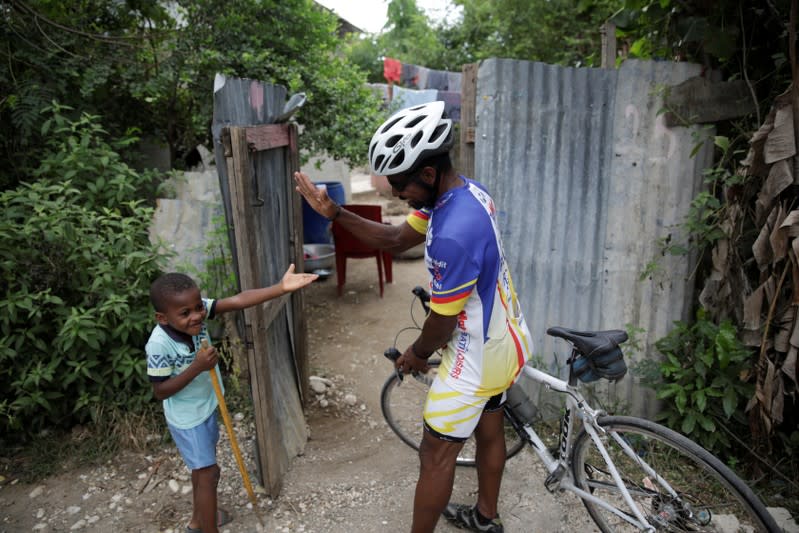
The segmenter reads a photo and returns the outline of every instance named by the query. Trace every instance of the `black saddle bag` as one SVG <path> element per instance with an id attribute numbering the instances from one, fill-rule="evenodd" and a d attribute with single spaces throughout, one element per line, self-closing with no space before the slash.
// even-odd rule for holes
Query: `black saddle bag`
<path id="1" fill-rule="evenodd" d="M 594 352 L 586 356 L 581 356 L 574 361 L 573 365 L 573 369 L 577 378 L 584 383 L 596 381 L 602 378 L 612 381 L 617 381 L 623 378 L 627 372 L 627 368 L 622 351 L 617 345 L 609 350 L 598 353 Z"/>

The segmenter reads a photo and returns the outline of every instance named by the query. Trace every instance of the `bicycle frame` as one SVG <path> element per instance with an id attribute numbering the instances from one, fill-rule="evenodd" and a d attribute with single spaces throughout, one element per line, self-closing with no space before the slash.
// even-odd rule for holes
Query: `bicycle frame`
<path id="1" fill-rule="evenodd" d="M 557 489 L 570 491 L 585 500 L 589 500 L 644 531 L 655 531 L 654 526 L 650 524 L 633 501 L 631 496 L 600 438 L 600 433 L 604 434 L 605 430 L 595 421 L 604 413 L 591 407 L 574 384 L 576 380 L 571 374 L 571 364 L 569 383 L 554 377 L 542 371 L 525 365 L 521 370 L 528 378 L 552 390 L 566 395 L 566 409 L 563 416 L 558 444 L 558 458 L 553 457 L 539 436 L 530 424 L 524 424 L 510 416 L 511 421 L 516 430 L 529 442 L 549 473 L 545 482 L 546 488 L 552 492 Z M 618 489 L 634 516 L 624 512 L 600 498 L 576 486 L 568 464 L 573 440 L 574 423 L 578 416 L 583 422 L 583 426 L 602 456 Z M 620 442 L 626 453 L 632 456 L 665 488 L 676 498 L 676 492 L 650 467 L 641 459 L 625 443 Z"/>
<path id="2" fill-rule="evenodd" d="M 619 517 L 636 527 L 647 532 L 654 532 L 655 528 L 646 518 L 635 504 L 616 467 L 601 440 L 599 435 L 606 432 L 597 422 L 597 418 L 605 413 L 591 407 L 577 388 L 572 363 L 580 353 L 573 348 L 569 360 L 569 381 L 564 381 L 542 371 L 526 365 L 522 367 L 522 372 L 533 381 L 542 384 L 552 390 L 566 395 L 566 409 L 562 419 L 557 458 L 553 457 L 539 436 L 530 424 L 523 423 L 512 415 L 510 408 L 506 406 L 506 416 L 522 438 L 526 439 L 545 466 L 549 474 L 545 482 L 545 487 L 552 492 L 557 489 L 570 491 L 582 499 L 590 501 Z M 576 486 L 569 466 L 569 462 L 574 434 L 574 423 L 577 416 L 583 421 L 583 426 L 600 453 L 620 493 L 633 514 L 626 513 L 602 499 Z M 681 499 L 675 490 L 625 443 L 622 439 L 614 435 L 613 437 L 629 457 L 635 458 L 636 462 L 666 490 L 675 499 Z M 424 289 L 417 287 L 412 291 L 419 300 L 426 314 L 429 313 L 429 297 Z"/>

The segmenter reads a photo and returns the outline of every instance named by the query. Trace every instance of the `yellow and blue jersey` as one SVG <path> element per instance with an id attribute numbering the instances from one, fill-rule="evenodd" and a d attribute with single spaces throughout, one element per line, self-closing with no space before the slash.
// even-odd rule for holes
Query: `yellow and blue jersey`
<path id="1" fill-rule="evenodd" d="M 442 316 L 458 316 L 457 325 L 444 351 L 439 374 L 449 386 L 462 393 L 479 396 L 493 396 L 506 390 L 515 379 L 532 352 L 531 338 L 522 313 L 505 258 L 497 225 L 494 202 L 481 184 L 461 176 L 465 185 L 448 191 L 441 196 L 433 209 L 417 210 L 409 215 L 407 221 L 415 230 L 426 234 L 425 261 L 430 274 L 431 309 Z"/>

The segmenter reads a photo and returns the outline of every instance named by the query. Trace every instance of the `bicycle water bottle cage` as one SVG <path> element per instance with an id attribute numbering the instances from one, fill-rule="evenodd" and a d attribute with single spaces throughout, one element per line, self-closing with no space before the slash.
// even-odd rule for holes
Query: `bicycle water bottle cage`
<path id="1" fill-rule="evenodd" d="M 583 382 L 592 382 L 603 378 L 612 381 L 618 381 L 626 375 L 627 367 L 619 345 L 628 339 L 627 333 L 622 330 L 590 331 L 583 332 L 560 327 L 548 328 L 547 333 L 552 336 L 562 338 L 572 343 L 575 350 L 579 355 L 574 359 L 572 366 L 576 377 Z"/>

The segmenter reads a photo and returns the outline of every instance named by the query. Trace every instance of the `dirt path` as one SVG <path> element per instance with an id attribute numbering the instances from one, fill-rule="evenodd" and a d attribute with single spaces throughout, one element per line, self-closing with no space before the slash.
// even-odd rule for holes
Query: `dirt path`
<path id="1" fill-rule="evenodd" d="M 412 501 L 418 466 L 416 454 L 398 440 L 383 421 L 379 404 L 379 391 L 392 366 L 381 355 L 401 327 L 410 325 L 411 288 L 427 281 L 422 259 L 394 261 L 394 283 L 386 285 L 384 298 L 378 296 L 376 267 L 372 260 L 350 260 L 344 297 L 337 298 L 334 277 L 307 288 L 310 360 L 311 374 L 327 379 L 333 387 L 311 403 L 306 414 L 311 434 L 303 455 L 294 459 L 280 496 L 274 501 L 260 494 L 259 505 L 270 532 L 340 532 L 361 533 L 409 531 Z M 0 481 L 0 533 L 29 531 L 56 532 L 74 531 L 106 533 L 120 531 L 182 533 L 191 511 L 189 475 L 170 446 L 155 455 L 125 454 L 101 467 L 57 475 L 30 487 L 8 480 Z M 568 494 L 555 497 L 542 488 L 543 471 L 526 452 L 507 462 L 500 507 L 507 532 L 586 532 L 594 530 L 579 502 Z M 223 430 L 219 454 L 222 471 L 220 502 L 234 514 L 236 520 L 221 530 L 229 533 L 258 531 L 256 516 L 250 506 Z M 472 468 L 458 468 L 453 500 L 471 502 L 475 500 L 476 475 Z M 252 421 L 236 415 L 238 439 L 248 465 L 253 465 L 252 448 L 254 429 Z M 354 199 L 363 202 L 385 201 L 368 192 Z M 441 521 L 437 532 L 457 531 Z M 400 340 L 401 347 L 412 339 Z"/>

